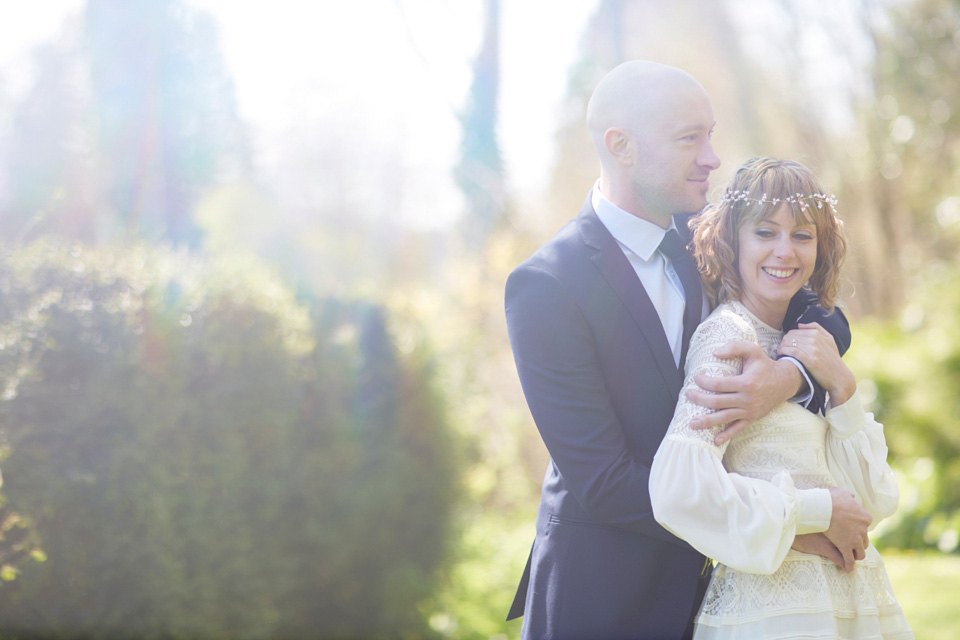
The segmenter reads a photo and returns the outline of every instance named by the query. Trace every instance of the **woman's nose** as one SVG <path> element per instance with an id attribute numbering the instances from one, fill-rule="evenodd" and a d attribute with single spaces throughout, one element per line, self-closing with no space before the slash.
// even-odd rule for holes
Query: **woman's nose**
<path id="1" fill-rule="evenodd" d="M 782 259 L 787 259 L 793 256 L 795 252 L 793 244 L 788 237 L 784 237 L 777 240 L 774 249 L 774 255 Z"/>

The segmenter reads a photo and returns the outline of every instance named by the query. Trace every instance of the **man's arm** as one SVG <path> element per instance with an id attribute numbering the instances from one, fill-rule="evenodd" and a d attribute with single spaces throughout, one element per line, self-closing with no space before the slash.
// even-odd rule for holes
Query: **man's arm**
<path id="1" fill-rule="evenodd" d="M 784 318 L 783 331 L 785 333 L 797 328 L 800 323 L 808 324 L 816 322 L 826 329 L 833 337 L 836 342 L 839 353 L 842 357 L 849 348 L 852 338 L 849 323 L 842 310 L 836 307 L 833 312 L 828 312 L 820 306 L 816 293 L 802 288 L 791 300 Z"/>
<path id="2" fill-rule="evenodd" d="M 740 375 L 729 377 L 696 376 L 696 383 L 703 391 L 694 388 L 687 392 L 687 399 L 712 411 L 693 420 L 690 426 L 695 429 L 704 429 L 722 425 L 728 425 L 714 438 L 717 445 L 724 444 L 754 421 L 767 414 L 782 403 L 796 395 L 803 380 L 797 366 L 787 361 L 770 359 L 757 344 L 746 341 L 734 341 L 715 351 L 714 356 L 720 359 L 742 359 L 743 369 Z"/>
<path id="3" fill-rule="evenodd" d="M 718 358 L 743 358 L 743 375 L 730 378 L 717 378 L 699 377 L 696 383 L 709 393 L 691 392 L 689 397 L 694 402 L 714 411 L 691 424 L 694 429 L 709 428 L 724 424 L 729 426 L 716 436 L 717 445 L 728 441 L 752 422 L 766 414 L 782 402 L 795 397 L 806 387 L 806 381 L 794 362 L 786 360 L 771 361 L 756 345 L 732 343 L 715 354 Z M 838 308 L 831 314 L 818 306 L 818 298 L 812 291 L 801 289 L 791 300 L 784 321 L 783 332 L 796 329 L 799 323 L 817 322 L 833 336 L 841 357 L 849 347 L 851 340 L 849 324 L 843 313 Z M 808 376 L 813 382 L 812 398 L 806 407 L 815 413 L 821 411 L 824 405 L 825 391 L 813 376 Z"/>

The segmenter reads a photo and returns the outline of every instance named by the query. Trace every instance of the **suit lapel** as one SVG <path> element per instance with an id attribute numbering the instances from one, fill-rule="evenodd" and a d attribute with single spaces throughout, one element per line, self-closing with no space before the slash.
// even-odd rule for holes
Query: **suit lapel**
<path id="1" fill-rule="evenodd" d="M 577 224 L 583 243 L 595 250 L 591 259 L 636 323 L 649 346 L 665 381 L 675 396 L 679 395 L 683 380 L 682 373 L 678 370 L 657 312 L 635 272 L 616 241 L 596 215 L 588 198 L 577 219 Z"/>

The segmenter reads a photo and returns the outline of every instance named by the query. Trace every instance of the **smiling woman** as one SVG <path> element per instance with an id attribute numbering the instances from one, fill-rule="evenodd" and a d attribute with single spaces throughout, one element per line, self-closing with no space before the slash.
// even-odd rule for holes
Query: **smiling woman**
<path id="1" fill-rule="evenodd" d="M 703 640 L 736 636 L 773 640 L 825 637 L 906 639 L 914 637 L 896 600 L 880 554 L 869 540 L 868 527 L 896 512 L 899 493 L 896 479 L 888 464 L 883 427 L 864 411 L 850 370 L 843 361 L 832 336 L 815 322 L 784 334 L 782 323 L 793 298 L 809 282 L 808 297 L 826 309 L 833 308 L 845 246 L 832 201 L 809 170 L 794 162 L 756 157 L 737 170 L 724 199 L 693 222 L 695 251 L 705 281 L 719 305 L 699 327 L 690 342 L 684 386 L 672 422 L 651 466 L 649 488 L 656 521 L 716 563 L 696 619 L 694 639 Z M 686 395 L 702 390 L 704 377 L 724 378 L 741 374 L 746 359 L 719 356 L 725 345 L 738 340 L 759 348 L 762 357 L 793 356 L 831 396 L 824 417 L 794 402 L 781 402 L 722 445 L 714 439 L 721 427 L 697 430 L 692 421 L 710 412 Z"/>

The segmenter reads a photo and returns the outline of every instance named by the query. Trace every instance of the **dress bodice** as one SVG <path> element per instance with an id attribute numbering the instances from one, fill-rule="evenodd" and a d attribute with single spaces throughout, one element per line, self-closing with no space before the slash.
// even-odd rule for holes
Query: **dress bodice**
<path id="1" fill-rule="evenodd" d="M 821 488 L 836 486 L 827 464 L 825 441 L 828 424 L 824 419 L 793 403 L 784 403 L 760 420 L 756 421 L 731 441 L 723 457 L 723 462 L 727 470 L 741 475 L 770 481 L 779 472 L 788 471 L 798 489 Z"/>
<path id="2" fill-rule="evenodd" d="M 795 403 L 783 403 L 768 414 L 754 422 L 730 442 L 723 456 L 723 462 L 727 470 L 741 475 L 770 481 L 779 472 L 786 471 L 790 473 L 796 487 L 801 489 L 837 486 L 827 466 L 825 438 L 829 424 L 820 416 L 814 414 Z M 783 333 L 763 323 L 739 302 L 721 305 L 720 312 L 732 315 L 754 334 L 757 342 L 769 357 L 775 358 Z"/>

